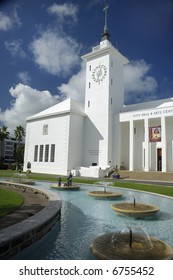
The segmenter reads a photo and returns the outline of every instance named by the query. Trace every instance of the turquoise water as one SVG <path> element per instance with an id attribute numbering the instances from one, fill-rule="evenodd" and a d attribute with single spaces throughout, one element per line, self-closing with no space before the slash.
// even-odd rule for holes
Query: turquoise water
<path id="1" fill-rule="evenodd" d="M 166 242 L 173 247 L 173 199 L 139 192 L 116 189 L 116 191 L 123 193 L 123 198 L 116 200 L 100 200 L 89 196 L 88 191 L 94 190 L 99 187 L 82 185 L 79 191 L 62 191 L 52 190 L 52 192 L 58 192 L 62 200 L 62 204 L 61 219 L 53 229 L 52 231 L 39 241 L 16 256 L 14 259 L 26 259 L 41 260 L 48 259 L 75 260 L 96 259 L 90 252 L 89 247 L 93 239 L 100 235 L 112 232 L 120 231 L 129 226 L 141 226 L 149 235 L 154 236 Z M 125 200 L 133 199 L 134 196 L 137 202 L 141 202 L 149 204 L 154 204 L 160 207 L 160 212 L 151 218 L 143 220 L 141 219 L 135 220 L 131 218 L 121 216 L 111 209 L 111 204 Z M 41 187 L 43 190 L 48 189 L 50 190 L 50 183 L 44 182 L 40 182 L 35 186 Z"/>

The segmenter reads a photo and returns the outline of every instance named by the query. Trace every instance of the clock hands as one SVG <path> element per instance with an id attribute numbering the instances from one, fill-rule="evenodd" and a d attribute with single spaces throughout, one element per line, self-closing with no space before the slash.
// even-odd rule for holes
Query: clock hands
<path id="1" fill-rule="evenodd" d="M 97 80 L 99 83 L 102 75 L 102 73 L 101 66 L 100 65 L 99 69 L 96 74 L 97 78 Z"/>
<path id="2" fill-rule="evenodd" d="M 96 83 L 97 82 L 99 84 L 100 84 L 101 80 L 102 82 L 105 77 L 107 72 L 106 70 L 106 66 L 99 64 L 101 65 L 98 65 L 95 69 L 92 74 L 92 77 Z"/>

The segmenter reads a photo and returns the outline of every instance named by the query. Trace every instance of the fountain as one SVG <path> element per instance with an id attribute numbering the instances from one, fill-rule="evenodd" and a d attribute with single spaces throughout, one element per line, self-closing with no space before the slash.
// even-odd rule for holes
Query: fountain
<path id="1" fill-rule="evenodd" d="M 58 184 L 54 184 L 50 186 L 52 188 L 58 190 L 79 190 L 80 186 L 78 185 L 73 185 L 69 186 L 65 185 L 66 184 L 59 186 Z"/>
<path id="2" fill-rule="evenodd" d="M 119 213 L 119 214 L 129 216 L 135 218 L 143 218 L 154 215 L 155 214 L 160 210 L 158 206 L 142 203 L 136 203 L 136 197 L 135 199 L 134 197 L 133 202 L 124 202 L 116 204 L 113 204 L 111 205 L 112 209 Z"/>
<path id="3" fill-rule="evenodd" d="M 173 259 L 173 248 L 164 242 L 154 237 L 149 236 L 142 227 L 136 227 L 128 227 L 119 232 L 111 233 L 100 236 L 95 239 L 90 246 L 90 249 L 93 255 L 99 259 L 110 260 L 154 260 Z"/>
<path id="4" fill-rule="evenodd" d="M 58 179 L 58 183 L 51 185 L 50 187 L 54 189 L 61 190 L 78 190 L 80 187 L 80 185 L 74 185 L 72 184 L 72 180 L 73 176 L 71 172 L 70 173 L 67 179 L 67 183 L 62 184 L 62 180 L 60 176 Z"/>
<path id="5" fill-rule="evenodd" d="M 117 192 L 107 191 L 107 187 L 109 183 L 107 182 L 99 182 L 99 184 L 103 185 L 103 190 L 99 190 L 93 191 L 88 192 L 89 195 L 94 197 L 97 198 L 106 199 L 104 198 L 109 199 L 115 199 L 120 197 L 124 194 Z"/>

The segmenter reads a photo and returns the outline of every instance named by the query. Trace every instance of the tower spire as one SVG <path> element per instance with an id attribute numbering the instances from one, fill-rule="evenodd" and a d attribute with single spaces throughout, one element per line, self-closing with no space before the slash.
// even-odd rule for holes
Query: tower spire
<path id="1" fill-rule="evenodd" d="M 109 6 L 108 5 L 103 8 L 104 16 L 104 23 L 105 21 L 104 27 L 104 31 L 101 37 L 101 41 L 107 40 L 106 39 L 110 41 L 110 35 L 108 31 L 108 26 L 107 22 L 108 16 L 108 10 Z"/>

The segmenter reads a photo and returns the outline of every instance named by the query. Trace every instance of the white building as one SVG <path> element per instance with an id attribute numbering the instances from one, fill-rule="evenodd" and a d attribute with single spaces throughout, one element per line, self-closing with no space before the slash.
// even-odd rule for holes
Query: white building
<path id="1" fill-rule="evenodd" d="M 124 95 L 123 66 L 129 62 L 110 42 L 107 27 L 107 10 L 105 10 L 105 25 L 100 44 L 92 49 L 91 53 L 87 54 L 82 57 L 86 62 L 86 80 L 85 103 L 81 104 L 77 101 L 68 99 L 33 116 L 27 118 L 24 170 L 27 170 L 27 163 L 31 162 L 31 169 L 33 172 L 66 175 L 71 171 L 76 175 L 80 176 L 101 177 L 107 174 L 110 167 L 118 165 L 121 169 L 151 171 L 149 170 L 164 171 L 173 171 L 173 99 L 160 100 L 139 104 L 124 106 Z"/>

